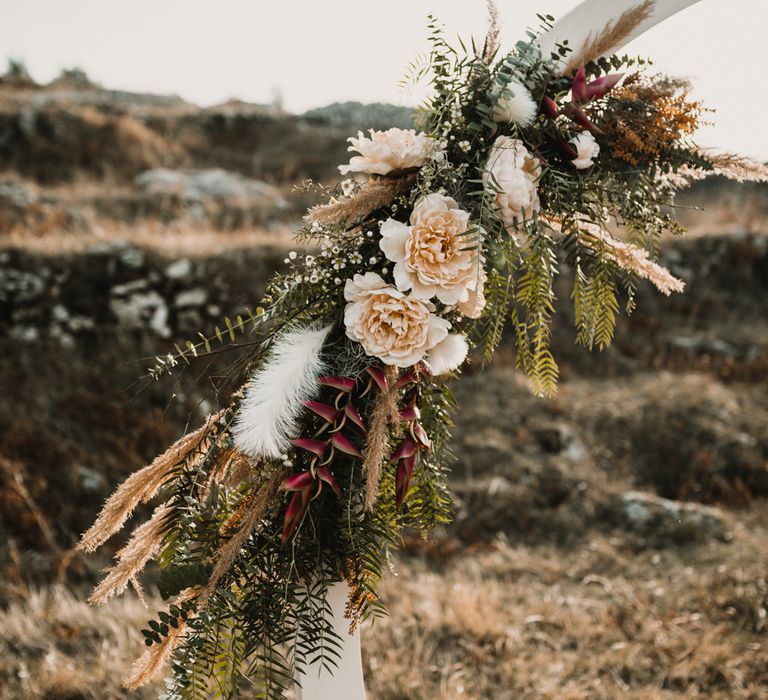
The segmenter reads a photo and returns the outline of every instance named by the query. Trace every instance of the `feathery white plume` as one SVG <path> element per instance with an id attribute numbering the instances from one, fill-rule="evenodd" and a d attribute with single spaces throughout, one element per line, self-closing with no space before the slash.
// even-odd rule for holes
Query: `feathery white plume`
<path id="1" fill-rule="evenodd" d="M 507 89 L 512 93 L 511 97 L 500 96 L 494 107 L 492 116 L 495 122 L 510 122 L 523 127 L 530 125 L 535 118 L 537 111 L 537 105 L 527 88 L 519 82 L 513 80 L 508 83 Z"/>
<path id="2" fill-rule="evenodd" d="M 433 375 L 438 376 L 457 369 L 464 361 L 468 353 L 468 345 L 465 337 L 460 334 L 450 334 L 429 352 L 426 361 Z"/>
<path id="3" fill-rule="evenodd" d="M 331 329 L 330 325 L 320 329 L 302 327 L 286 331 L 276 338 L 264 365 L 254 373 L 241 404 L 233 432 L 235 446 L 245 453 L 253 457 L 263 456 L 277 458 L 288 449 L 290 439 L 297 437 L 297 422 L 303 408 L 303 402 L 315 397 L 318 387 L 317 380 L 324 370 L 325 366 L 320 354 L 324 342 Z"/>

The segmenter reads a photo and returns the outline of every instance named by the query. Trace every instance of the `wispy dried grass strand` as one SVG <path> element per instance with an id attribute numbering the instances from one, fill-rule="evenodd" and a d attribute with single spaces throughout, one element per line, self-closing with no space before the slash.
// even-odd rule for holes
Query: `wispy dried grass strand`
<path id="1" fill-rule="evenodd" d="M 499 48 L 499 37 L 500 33 L 499 20 L 499 12 L 497 4 L 494 0 L 486 0 L 488 15 L 488 28 L 485 40 L 482 59 L 486 64 L 490 64 L 492 60 Z"/>
<path id="2" fill-rule="evenodd" d="M 630 243 L 618 240 L 606 232 L 598 229 L 594 231 L 581 231 L 579 237 L 581 241 L 594 250 L 601 252 L 624 270 L 633 273 L 638 277 L 650 281 L 659 291 L 668 296 L 673 292 L 681 293 L 685 287 L 685 283 L 671 274 L 668 269 L 653 261 L 646 250 Z"/>
<path id="3" fill-rule="evenodd" d="M 236 532 L 225 542 L 216 555 L 214 567 L 208 582 L 199 599 L 201 607 L 205 604 L 214 591 L 219 582 L 232 565 L 253 531 L 264 517 L 275 500 L 275 495 L 285 475 L 284 469 L 277 469 L 255 492 L 245 497 L 241 505 L 223 525 L 225 531 L 237 528 Z"/>
<path id="4" fill-rule="evenodd" d="M 145 651 L 134 664 L 130 674 L 123 681 L 123 686 L 129 690 L 135 690 L 159 678 L 163 675 L 173 653 L 185 635 L 187 623 L 183 620 L 179 619 L 176 627 L 169 627 L 168 633 L 160 642 L 154 644 Z M 175 602 L 178 604 L 190 600 L 198 595 L 199 587 L 184 589 Z"/>
<path id="5" fill-rule="evenodd" d="M 366 479 L 364 494 L 364 502 L 366 510 L 371 510 L 378 496 L 380 479 L 384 463 L 389 453 L 389 429 L 392 422 L 398 420 L 397 401 L 396 403 L 397 390 L 395 386 L 397 379 L 397 370 L 393 367 L 386 367 L 385 374 L 388 384 L 388 390 L 379 392 L 377 403 L 372 411 L 364 453 L 363 469 Z"/>
<path id="6" fill-rule="evenodd" d="M 89 602 L 94 605 L 102 605 L 113 596 L 122 594 L 136 576 L 158 552 L 162 543 L 165 530 L 165 520 L 171 508 L 164 504 L 156 508 L 151 519 L 135 529 L 129 541 L 115 556 L 117 563 L 107 571 L 105 578 L 98 584 L 89 598 Z"/>
<path id="7" fill-rule="evenodd" d="M 600 57 L 610 53 L 622 44 L 640 24 L 651 16 L 655 7 L 655 0 L 644 0 L 643 2 L 623 12 L 616 21 L 607 23 L 596 35 L 590 34 L 579 49 L 574 52 L 561 72 L 564 75 L 576 70 L 580 65 L 594 61 Z"/>
<path id="8" fill-rule="evenodd" d="M 350 222 L 363 220 L 374 211 L 391 203 L 395 198 L 409 189 L 415 181 L 415 175 L 411 174 L 396 178 L 379 178 L 363 185 L 359 192 L 351 196 L 311 208 L 304 218 L 308 223 L 329 224 L 341 222 Z"/>
<path id="9" fill-rule="evenodd" d="M 217 413 L 208 417 L 204 425 L 180 439 L 145 467 L 134 473 L 109 497 L 95 522 L 83 535 L 77 546 L 78 551 L 93 552 L 109 538 L 120 530 L 139 504 L 148 502 L 156 493 L 165 480 L 168 472 L 181 462 L 189 458 L 190 453 L 197 448 L 216 424 L 220 414 Z"/>
<path id="10" fill-rule="evenodd" d="M 704 170 L 704 175 L 711 174 L 719 175 L 738 182 L 768 182 L 768 165 L 743 156 L 731 153 L 718 153 L 706 150 L 701 152 L 712 164 L 714 169 L 712 174 Z"/>

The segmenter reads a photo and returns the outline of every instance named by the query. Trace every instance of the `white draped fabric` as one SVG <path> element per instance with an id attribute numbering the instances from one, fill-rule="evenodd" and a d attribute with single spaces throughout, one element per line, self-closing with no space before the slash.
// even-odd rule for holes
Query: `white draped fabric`
<path id="1" fill-rule="evenodd" d="M 363 676 L 360 637 L 359 631 L 350 637 L 348 630 L 350 622 L 344 616 L 349 588 L 346 582 L 330 585 L 328 592 L 328 601 L 333 612 L 335 629 L 345 642 L 341 650 L 341 657 L 332 675 L 321 669 L 319 663 L 307 667 L 305 674 L 298 678 L 302 688 L 297 690 L 297 700 L 365 700 L 365 689 Z"/>
<path id="2" fill-rule="evenodd" d="M 586 0 L 557 21 L 552 29 L 541 38 L 540 46 L 544 55 L 554 51 L 556 43 L 562 43 L 564 39 L 568 39 L 568 45 L 577 52 L 590 38 L 595 36 L 609 23 L 613 23 L 625 12 L 642 4 L 643 0 Z M 614 48 L 609 53 L 615 53 L 625 45 L 669 17 L 700 0 L 655 0 L 651 14 Z"/>

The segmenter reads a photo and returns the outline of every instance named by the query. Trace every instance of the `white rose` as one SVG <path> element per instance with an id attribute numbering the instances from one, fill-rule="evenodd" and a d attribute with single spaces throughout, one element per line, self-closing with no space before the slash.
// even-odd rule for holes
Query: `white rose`
<path id="1" fill-rule="evenodd" d="M 593 135 L 589 131 L 584 131 L 572 138 L 569 142 L 577 149 L 577 157 L 571 161 L 576 169 L 585 169 L 591 167 L 595 158 L 599 155 L 600 148 Z"/>
<path id="2" fill-rule="evenodd" d="M 537 111 L 537 106 L 527 88 L 517 81 L 511 81 L 506 88 L 512 93 L 511 97 L 500 96 L 494 107 L 492 115 L 495 122 L 510 122 L 522 127 L 529 126 L 535 118 Z"/>
<path id="3" fill-rule="evenodd" d="M 415 204 L 410 219 L 410 226 L 390 218 L 382 225 L 380 247 L 390 261 L 395 263 L 393 274 L 397 288 L 401 291 L 410 291 L 413 297 L 424 299 L 435 297 L 448 306 L 467 302 L 471 293 L 479 285 L 482 268 L 477 248 L 473 246 L 468 213 L 460 208 L 454 199 L 440 194 L 433 193 L 423 197 Z"/>
<path id="4" fill-rule="evenodd" d="M 531 218 L 534 213 L 539 211 L 540 205 L 537 189 L 537 183 L 541 173 L 541 169 L 538 158 L 532 156 L 521 140 L 500 135 L 495 141 L 490 151 L 483 176 L 485 186 L 495 197 L 498 213 L 507 230 L 512 233 L 517 223 Z"/>
<path id="5" fill-rule="evenodd" d="M 353 156 L 348 164 L 339 166 L 339 170 L 342 174 L 359 173 L 385 175 L 391 171 L 416 167 L 421 167 L 432 154 L 435 146 L 434 140 L 422 133 L 416 133 L 413 129 L 405 130 L 397 128 L 392 128 L 386 131 L 369 130 L 370 138 L 359 132 L 357 138 L 351 136 L 348 140 L 351 145 L 348 150 L 358 152 L 362 155 Z"/>
<path id="6" fill-rule="evenodd" d="M 347 280 L 344 292 L 347 302 L 344 317 L 347 336 L 362 345 L 367 354 L 378 358 L 386 364 L 404 368 L 409 367 L 421 361 L 428 351 L 432 349 L 448 335 L 450 323 L 434 314 L 434 306 L 426 301 L 407 296 L 387 283 L 376 273 L 369 272 L 364 275 L 356 274 L 353 279 Z"/>

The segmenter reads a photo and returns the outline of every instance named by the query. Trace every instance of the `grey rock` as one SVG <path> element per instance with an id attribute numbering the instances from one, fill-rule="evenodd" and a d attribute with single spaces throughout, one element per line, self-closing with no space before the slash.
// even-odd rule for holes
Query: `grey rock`
<path id="1" fill-rule="evenodd" d="M 167 265 L 165 269 L 165 274 L 167 278 L 174 280 L 180 280 L 188 278 L 194 269 L 190 260 L 186 258 L 180 258 Z"/>
<path id="2" fill-rule="evenodd" d="M 175 305 L 180 308 L 189 307 L 196 307 L 203 306 L 206 302 L 208 298 L 208 293 L 205 289 L 199 288 L 193 288 L 195 289 L 184 290 L 177 295 L 175 301 Z"/>
<path id="3" fill-rule="evenodd" d="M 672 542 L 702 541 L 708 537 L 724 539 L 727 533 L 728 521 L 724 512 L 717 508 L 696 503 L 679 501 L 663 498 L 654 494 L 638 491 L 629 491 L 622 495 L 622 512 L 630 528 L 645 535 Z"/>
<path id="4" fill-rule="evenodd" d="M 165 338 L 170 337 L 171 330 L 168 324 L 169 310 L 163 297 L 156 291 L 152 290 L 134 294 L 130 296 L 113 298 L 110 301 L 110 308 L 117 318 L 120 325 L 127 329 L 138 330 L 148 327 L 159 336 Z"/>
<path id="5" fill-rule="evenodd" d="M 2 269 L 0 272 L 0 301 L 14 300 L 16 302 L 28 302 L 39 298 L 44 292 L 46 285 L 45 280 L 38 274 L 22 270 L 8 269 Z"/>
<path id="6" fill-rule="evenodd" d="M 190 202 L 197 202 L 208 199 L 244 206 L 255 201 L 264 202 L 271 202 L 277 205 L 286 206 L 283 198 L 278 189 L 264 182 L 248 178 L 236 173 L 217 168 L 194 171 L 180 171 L 163 168 L 158 168 L 140 173 L 135 179 L 136 185 L 145 193 L 151 195 L 177 196 Z"/>

